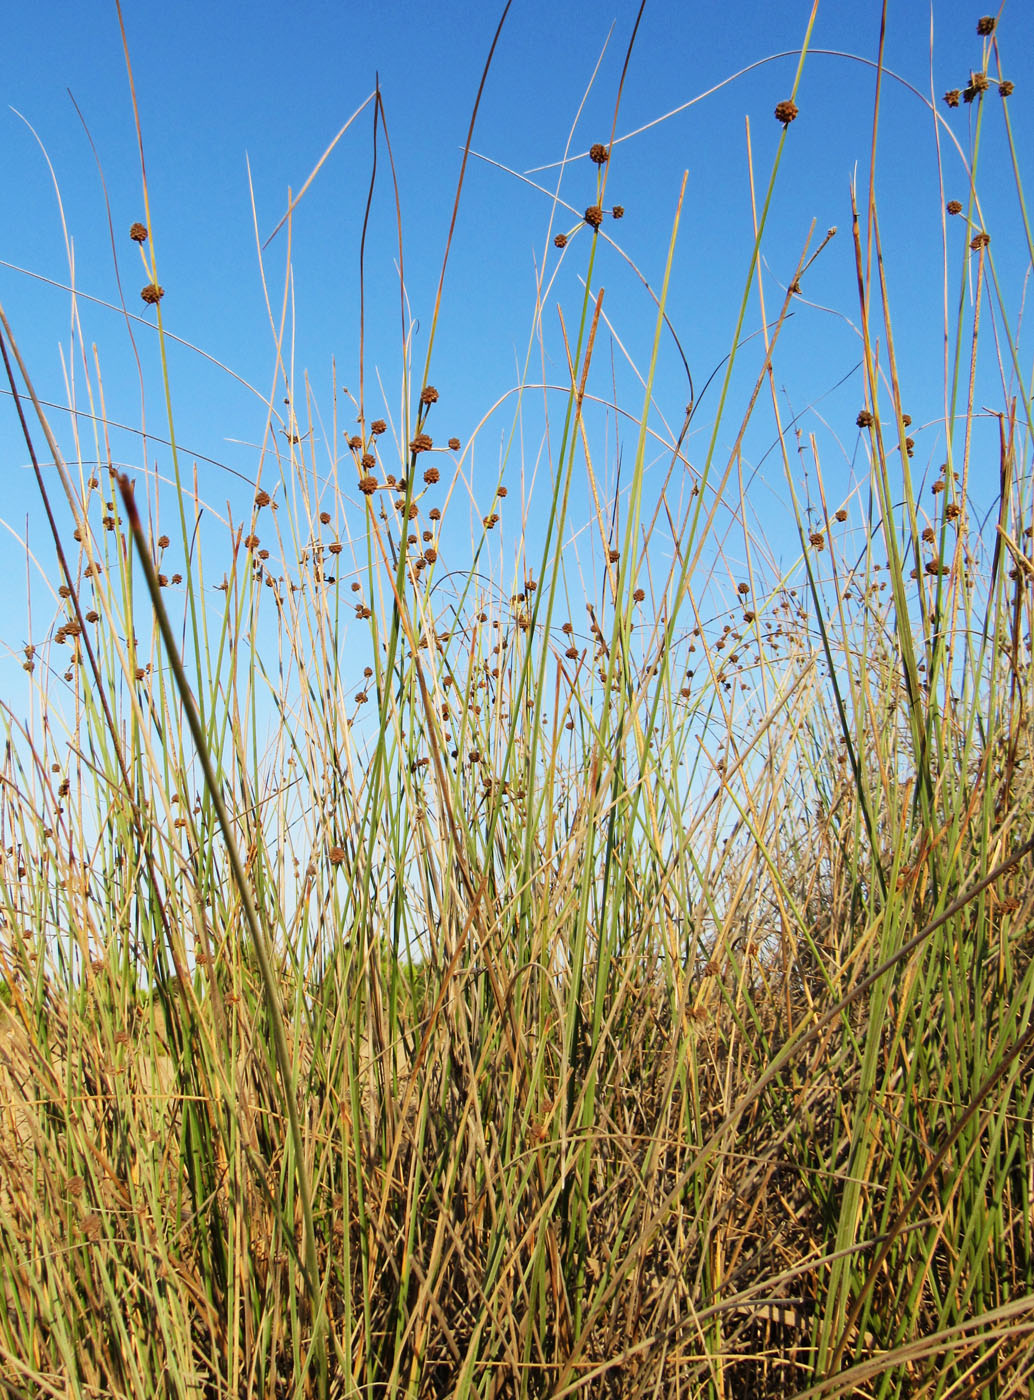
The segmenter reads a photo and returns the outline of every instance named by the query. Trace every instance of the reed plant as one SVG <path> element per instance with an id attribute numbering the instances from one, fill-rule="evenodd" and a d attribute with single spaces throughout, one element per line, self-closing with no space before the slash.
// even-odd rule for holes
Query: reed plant
<path id="1" fill-rule="evenodd" d="M 404 327 L 397 397 L 375 401 L 359 343 L 360 389 L 325 416 L 292 368 L 290 322 L 267 294 L 278 354 L 265 440 L 241 515 L 214 513 L 180 452 L 146 179 L 140 244 L 168 408 L 169 474 L 113 460 L 100 366 L 88 364 L 94 436 L 61 447 L 2 312 L 3 363 L 56 551 L 51 625 L 24 650 L 27 702 L 3 707 L 0 1066 L 0 1385 L 11 1397 L 216 1397 L 1009 1396 L 1034 1395 L 1034 910 L 1031 739 L 1032 387 L 1018 313 L 1002 297 L 979 189 L 1014 178 L 1028 260 L 1033 252 L 994 21 L 982 20 L 969 65 L 969 137 L 942 100 L 915 98 L 923 124 L 965 169 L 967 201 L 945 215 L 945 397 L 920 430 L 909 418 L 881 239 L 875 151 L 887 71 L 874 63 L 873 163 L 852 191 L 853 301 L 859 342 L 856 479 L 848 498 L 832 487 L 822 439 L 795 431 L 777 389 L 781 335 L 834 231 L 780 261 L 785 289 L 775 305 L 761 267 L 769 212 L 807 62 L 809 23 L 769 173 L 750 173 L 754 218 L 739 315 L 713 384 L 669 431 L 654 396 L 657 365 L 680 339 L 668 291 L 686 192 L 671 191 L 668 264 L 653 270 L 652 341 L 636 403 L 608 401 L 600 345 L 612 335 L 599 279 L 621 229 L 608 191 L 620 116 L 557 186 L 510 446 L 491 482 L 473 470 L 478 438 L 450 439 L 450 386 L 434 355 L 444 267 L 422 364 Z M 751 425 L 770 405 L 799 544 L 795 563 L 779 568 L 738 495 Z M 563 383 L 540 383 L 545 310 L 557 266 L 578 259 L 583 291 L 562 313 Z M 544 400 L 543 474 L 514 502 L 523 405 Z M 991 416 L 998 444 L 991 514 L 980 517 L 975 445 Z M 610 413 L 632 468 L 608 482 L 598 427 Z M 981 168 L 980 134 L 1002 123 L 1013 169 Z M 743 527 L 735 555 L 715 524 L 731 498 Z M 938 475 L 916 465 L 938 433 L 946 463 Z M 385 143 L 387 119 L 378 91 L 368 104 Z M 819 503 L 799 495 L 805 466 Z M 988 362 L 1001 394 L 988 409 Z"/>

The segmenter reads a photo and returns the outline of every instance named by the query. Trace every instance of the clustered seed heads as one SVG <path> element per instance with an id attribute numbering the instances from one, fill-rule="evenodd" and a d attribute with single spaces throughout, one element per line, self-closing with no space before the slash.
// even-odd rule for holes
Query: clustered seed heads
<path id="1" fill-rule="evenodd" d="M 991 36 L 996 28 L 996 17 L 992 16 L 984 16 L 979 19 L 977 25 L 977 34 L 983 37 Z"/>
<path id="2" fill-rule="evenodd" d="M 958 108 L 961 95 L 960 89 L 953 89 L 944 92 L 944 101 L 949 108 Z"/>
<path id="3" fill-rule="evenodd" d="M 589 154 L 591 160 L 596 164 L 601 166 L 607 162 L 609 158 L 609 150 L 603 143 L 596 143 L 591 146 Z"/>
<path id="4" fill-rule="evenodd" d="M 416 454 L 430 450 L 433 445 L 431 437 L 425 433 L 419 433 L 414 437 L 410 443 L 410 449 L 411 453 Z"/>
<path id="5" fill-rule="evenodd" d="M 586 209 L 584 216 L 584 221 L 590 226 L 595 229 L 599 229 L 603 221 L 603 211 L 601 207 L 597 205 L 593 205 Z"/>
<path id="6" fill-rule="evenodd" d="M 142 300 L 149 305 L 155 305 L 164 297 L 165 293 L 164 288 L 156 284 L 152 283 L 144 287 L 141 291 L 140 295 Z"/>
<path id="7" fill-rule="evenodd" d="M 560 249 L 565 248 L 568 242 L 568 236 L 563 233 L 558 233 L 554 239 L 554 246 Z"/>
<path id="8" fill-rule="evenodd" d="M 451 451 L 459 451 L 461 446 L 460 438 L 456 437 L 452 437 L 448 439 L 448 446 Z"/>
<path id="9" fill-rule="evenodd" d="M 143 244 L 148 239 L 148 230 L 144 224 L 140 222 L 134 222 L 131 226 L 129 232 L 131 239 L 139 244 Z"/>
<path id="10" fill-rule="evenodd" d="M 778 103 L 774 112 L 776 119 L 786 127 L 798 117 L 799 110 L 796 104 L 791 98 Z"/>
<path id="11" fill-rule="evenodd" d="M 874 419 L 870 411 L 863 409 L 858 414 L 856 420 L 856 425 L 862 429 L 872 426 Z"/>
<path id="12" fill-rule="evenodd" d="M 370 431 L 373 436 L 378 436 L 382 434 L 386 431 L 386 421 L 378 419 L 373 421 L 370 425 Z"/>
<path id="13" fill-rule="evenodd" d="M 438 401 L 439 395 L 435 387 L 428 385 L 421 390 L 420 401 L 422 405 L 428 406 Z"/>

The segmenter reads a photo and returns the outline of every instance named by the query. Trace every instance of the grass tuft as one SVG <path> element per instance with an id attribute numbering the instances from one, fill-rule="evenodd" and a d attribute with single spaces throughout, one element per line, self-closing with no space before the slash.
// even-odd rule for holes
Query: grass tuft
<path id="1" fill-rule="evenodd" d="M 852 189 L 848 296 L 859 342 L 858 398 L 837 438 L 788 420 L 779 356 L 806 282 L 837 230 L 788 254 L 767 233 L 781 168 L 809 110 L 797 105 L 814 8 L 767 176 L 757 182 L 747 131 L 752 227 L 729 355 L 671 429 L 656 384 L 667 356 L 685 365 L 670 288 L 687 185 L 671 195 L 666 262 L 650 295 L 646 364 L 636 366 L 610 319 L 599 268 L 627 260 L 605 189 L 620 178 L 619 87 L 610 139 L 592 143 L 559 232 L 549 225 L 509 447 L 487 483 L 481 431 L 453 421 L 447 370 L 432 363 L 445 263 L 422 370 L 404 323 L 398 398 L 372 400 L 361 336 L 354 431 L 329 422 L 292 368 L 287 272 L 263 449 L 253 479 L 220 516 L 185 473 L 170 425 L 168 471 L 116 463 L 103 410 L 94 443 L 61 449 L 1 309 L 0 349 L 58 561 L 45 640 L 24 647 L 25 705 L 7 704 L 0 802 L 0 1384 L 10 1396 L 233 1397 L 1030 1396 L 1034 1369 L 1034 774 L 1030 709 L 1034 536 L 1030 361 L 998 281 L 1002 243 L 982 227 L 980 186 L 1014 178 L 1025 258 L 1032 252 L 1004 81 L 989 80 L 1007 35 L 981 18 L 984 57 L 963 94 L 970 116 L 966 200 L 942 201 L 946 239 L 943 404 L 913 404 L 881 234 L 875 150 L 887 73 L 878 57 L 870 172 Z M 797 557 L 781 567 L 754 517 L 746 463 L 762 418 L 783 466 Z M 128 229 L 143 261 L 171 426 L 175 399 L 150 215 Z M 549 345 L 561 384 L 536 382 L 559 263 L 575 258 L 583 284 Z M 394 179 L 384 104 L 376 91 L 372 177 Z M 983 171 L 980 133 L 1002 124 L 1009 167 Z M 823 458 L 855 433 L 849 492 Z M 961 98 L 922 107 L 940 144 Z M 617 397 L 613 347 L 632 364 L 636 398 Z M 624 448 L 623 476 L 608 458 L 608 431 Z M 533 444 L 535 394 L 550 405 Z"/>

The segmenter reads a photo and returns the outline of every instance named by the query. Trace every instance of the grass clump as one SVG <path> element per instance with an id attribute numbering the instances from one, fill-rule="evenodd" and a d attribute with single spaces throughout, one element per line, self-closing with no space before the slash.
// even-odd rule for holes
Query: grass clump
<path id="1" fill-rule="evenodd" d="M 219 525 L 171 441 L 168 474 L 116 465 L 99 424 L 94 460 L 61 450 L 3 315 L 3 354 L 56 549 L 53 626 L 24 652 L 28 703 L 6 706 L 0 954 L 0 1381 L 11 1395 L 134 1396 L 1009 1396 L 1032 1393 L 1034 1314 L 1031 1190 L 1034 800 L 1029 709 L 1032 581 L 1031 388 L 979 216 L 978 139 L 994 92 L 972 78 L 968 248 L 946 254 L 944 410 L 908 417 L 872 171 L 852 193 L 853 312 L 858 328 L 856 483 L 834 499 L 821 439 L 787 424 L 775 366 L 803 281 L 835 235 L 789 260 L 778 306 L 761 269 L 767 222 L 806 57 L 803 51 L 767 183 L 753 192 L 752 248 L 728 358 L 673 432 L 657 406 L 658 365 L 679 341 L 669 289 L 686 186 L 677 197 L 635 406 L 605 401 L 632 469 L 609 486 L 597 434 L 607 321 L 598 276 L 623 207 L 607 201 L 622 146 L 595 141 L 567 231 L 547 230 L 552 259 L 582 258 L 583 293 L 561 324 L 563 386 L 520 381 L 511 454 L 488 489 L 473 468 L 479 433 L 453 438 L 447 382 L 432 366 L 441 287 L 422 373 L 406 334 L 399 405 L 368 401 L 363 343 L 354 431 L 326 426 L 281 351 L 257 478 Z M 797 562 L 781 569 L 736 490 L 755 423 L 769 411 L 792 505 Z M 510 499 L 526 404 L 545 390 L 545 484 L 526 473 Z M 975 441 L 987 445 L 985 353 L 999 370 L 994 500 L 974 478 Z M 136 223 L 170 408 L 159 276 L 145 221 Z M 548 260 L 535 298 L 533 347 L 543 348 Z M 918 468 L 921 436 L 946 456 L 939 473 Z M 730 499 L 742 533 L 733 548 L 717 522 Z"/>

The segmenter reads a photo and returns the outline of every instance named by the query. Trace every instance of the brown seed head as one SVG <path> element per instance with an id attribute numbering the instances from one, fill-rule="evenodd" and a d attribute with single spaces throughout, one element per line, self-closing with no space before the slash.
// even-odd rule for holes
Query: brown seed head
<path id="1" fill-rule="evenodd" d="M 433 445 L 431 437 L 425 433 L 419 433 L 414 437 L 410 443 L 410 450 L 414 455 L 431 449 Z"/>
<path id="2" fill-rule="evenodd" d="M 460 438 L 452 437 L 448 439 L 448 446 L 451 451 L 459 451 L 461 446 Z"/>
<path id="3" fill-rule="evenodd" d="M 362 450 L 363 445 L 363 441 L 361 437 L 357 435 L 351 435 L 348 440 L 348 446 L 354 451 Z"/>
<path id="4" fill-rule="evenodd" d="M 842 523 L 848 518 L 848 513 L 846 509 L 841 508 L 836 511 L 834 517 L 835 520 Z"/>
<path id="5" fill-rule="evenodd" d="M 560 249 L 566 247 L 568 240 L 568 236 L 563 233 L 558 233 L 554 239 L 554 246 Z"/>
<path id="6" fill-rule="evenodd" d="M 164 288 L 152 283 L 147 285 L 142 289 L 140 294 L 143 301 L 149 305 L 155 305 L 164 297 L 165 293 Z"/>
<path id="7" fill-rule="evenodd" d="M 435 387 L 428 385 L 423 388 L 421 392 L 420 399 L 421 404 L 427 406 L 437 402 L 439 397 L 438 391 Z"/>
<path id="8" fill-rule="evenodd" d="M 1008 98 L 1014 91 L 1014 83 L 1010 80 L 1003 80 L 999 85 L 999 93 L 1002 98 Z"/>
<path id="9" fill-rule="evenodd" d="M 959 200 L 949 200 L 946 205 L 946 210 L 949 215 L 954 216 L 961 214 L 963 206 Z"/>
<path id="10" fill-rule="evenodd" d="M 956 108 L 959 106 L 961 94 L 959 89 L 953 89 L 944 92 L 944 101 L 949 108 Z"/>
<path id="11" fill-rule="evenodd" d="M 798 117 L 799 110 L 796 104 L 791 98 L 778 103 L 774 112 L 776 119 L 786 127 Z"/>
<path id="12" fill-rule="evenodd" d="M 435 507 L 429 511 L 429 519 L 436 521 L 441 518 L 441 512 L 439 508 Z"/>
<path id="13" fill-rule="evenodd" d="M 364 470 L 369 471 L 376 465 L 376 459 L 374 454 L 370 453 L 364 453 L 361 458 L 361 465 Z"/>
<path id="14" fill-rule="evenodd" d="M 983 37 L 990 36 L 994 31 L 996 27 L 996 17 L 992 16 L 984 16 L 979 19 L 977 25 L 976 30 L 977 34 Z"/>
<path id="15" fill-rule="evenodd" d="M 148 231 L 145 225 L 140 222 L 134 222 L 131 226 L 129 232 L 131 239 L 140 244 L 144 243 L 147 239 L 148 235 Z"/>
<path id="16" fill-rule="evenodd" d="M 434 467 L 430 467 L 424 473 L 424 483 L 429 486 L 436 484 L 440 478 L 440 474 L 438 468 Z"/>
<path id="17" fill-rule="evenodd" d="M 813 547 L 821 551 L 825 546 L 825 540 L 822 532 L 812 532 L 809 536 L 809 541 Z"/>
<path id="18" fill-rule="evenodd" d="M 612 217 L 617 220 L 623 218 L 625 211 L 624 206 L 620 205 L 616 205 L 611 209 Z"/>
<path id="19" fill-rule="evenodd" d="M 856 425 L 862 429 L 872 426 L 874 419 L 870 411 L 863 409 L 858 414 L 856 420 Z"/>
<path id="20" fill-rule="evenodd" d="M 584 216 L 584 221 L 595 229 L 599 228 L 603 221 L 603 212 L 600 206 L 593 205 L 586 209 Z"/>
<path id="21" fill-rule="evenodd" d="M 982 231 L 974 236 L 969 245 L 972 250 L 978 250 L 982 248 L 986 248 L 990 242 L 990 235 Z"/>
<path id="22" fill-rule="evenodd" d="M 601 166 L 607 162 L 609 158 L 609 150 L 603 143 L 596 143 L 591 146 L 589 153 L 590 160 Z"/>
<path id="23" fill-rule="evenodd" d="M 386 421 L 378 419 L 373 421 L 370 425 L 370 431 L 372 435 L 377 436 L 383 434 L 386 430 Z"/>
<path id="24" fill-rule="evenodd" d="M 269 493 L 264 490 L 260 490 L 256 493 L 255 500 L 256 508 L 261 508 L 268 505 L 270 501 Z"/>

